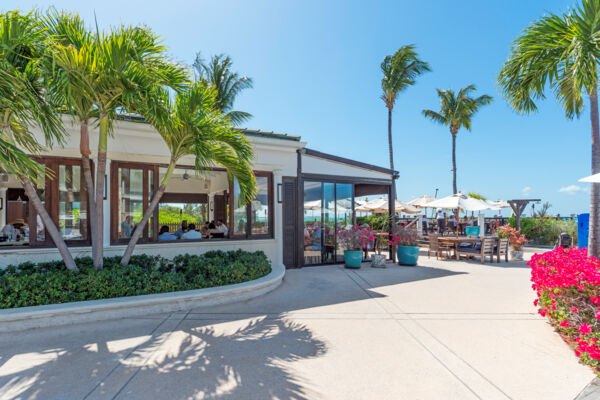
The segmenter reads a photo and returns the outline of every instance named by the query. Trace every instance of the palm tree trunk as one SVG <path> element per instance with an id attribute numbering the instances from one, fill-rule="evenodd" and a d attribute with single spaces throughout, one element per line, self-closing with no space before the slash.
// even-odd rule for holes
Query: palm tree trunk
<path id="1" fill-rule="evenodd" d="M 591 183 L 590 202 L 589 236 L 588 243 L 588 256 L 599 257 L 599 248 L 600 210 L 600 184 L 596 183 Z M 592 141 L 592 174 L 600 173 L 600 145 L 599 120 L 597 90 L 597 85 L 589 95 L 590 103 L 590 109 Z"/>
<path id="2" fill-rule="evenodd" d="M 96 216 L 96 231 L 93 244 L 95 248 L 94 266 L 99 270 L 102 270 L 103 266 L 103 230 L 104 226 L 103 199 L 104 185 L 106 169 L 107 147 L 108 123 L 106 114 L 101 114 L 100 117 L 99 142 L 98 147 L 98 156 L 95 193 Z"/>
<path id="3" fill-rule="evenodd" d="M 392 221 L 387 232 L 391 235 L 392 233 L 393 223 L 394 219 L 392 217 L 395 213 L 396 188 L 395 181 L 393 176 L 394 172 L 393 148 L 392 137 L 392 108 L 388 106 L 388 142 L 389 150 L 390 170 L 392 170 L 392 183 L 390 192 L 389 205 L 388 209 L 390 214 L 390 221 Z M 389 246 L 390 248 L 390 258 L 395 262 L 395 253 L 393 250 L 393 246 Z"/>
<path id="4" fill-rule="evenodd" d="M 55 244 L 67 268 L 73 271 L 78 271 L 78 268 L 63 238 L 57 228 L 54 222 L 49 215 L 46 209 L 43 205 L 36 191 L 28 178 L 21 174 L 20 179 L 23 181 L 24 191 L 32 205 L 44 224 L 44 228 Z"/>
<path id="5" fill-rule="evenodd" d="M 120 262 L 124 266 L 128 265 L 134 249 L 147 223 L 154 212 L 161 198 L 164 193 L 169 180 L 173 172 L 177 160 L 171 160 L 168 168 L 158 189 L 155 193 L 150 204 L 146 210 L 141 221 L 137 225 L 128 243 L 128 245 Z"/>
<path id="6" fill-rule="evenodd" d="M 96 248 L 94 245 L 94 239 L 96 236 L 96 206 L 93 182 L 92 177 L 90 155 L 91 153 L 89 145 L 89 139 L 88 120 L 82 120 L 80 128 L 80 152 L 82 156 L 82 163 L 88 200 L 88 219 L 90 226 L 92 249 L 92 260 L 95 259 Z"/>
<path id="7" fill-rule="evenodd" d="M 452 137 L 452 158 L 453 170 L 452 168 L 453 174 L 453 194 L 457 194 L 457 179 L 456 174 L 457 176 L 456 163 L 456 133 L 455 133 L 451 131 Z"/>

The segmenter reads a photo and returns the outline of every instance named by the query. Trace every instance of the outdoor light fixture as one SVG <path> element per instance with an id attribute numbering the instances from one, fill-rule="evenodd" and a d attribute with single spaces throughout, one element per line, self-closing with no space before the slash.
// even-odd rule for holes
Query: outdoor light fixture
<path id="1" fill-rule="evenodd" d="M 282 183 L 278 183 L 277 186 L 277 201 L 278 203 L 282 203 L 283 202 L 282 193 Z"/>

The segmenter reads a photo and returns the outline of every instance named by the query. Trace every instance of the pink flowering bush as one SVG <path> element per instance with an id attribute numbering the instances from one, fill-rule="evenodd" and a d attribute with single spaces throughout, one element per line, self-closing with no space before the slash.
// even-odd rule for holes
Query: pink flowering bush
<path id="1" fill-rule="evenodd" d="M 374 243 L 375 237 L 372 229 L 368 228 L 364 228 L 359 226 L 353 226 L 349 229 L 340 229 L 336 232 L 337 240 L 341 247 L 347 250 L 361 250 Z"/>
<path id="2" fill-rule="evenodd" d="M 522 250 L 523 244 L 527 243 L 528 241 L 525 235 L 521 233 L 521 231 L 514 228 L 509 224 L 507 224 L 497 229 L 498 235 L 501 238 L 508 238 L 514 250 Z"/>
<path id="3" fill-rule="evenodd" d="M 600 367 L 600 304 L 600 262 L 597 258 L 587 256 L 587 249 L 580 249 L 576 248 L 566 249 L 559 246 L 556 250 L 534 255 L 528 264 L 531 268 L 533 287 L 538 297 L 534 302 L 539 314 L 547 318 L 563 336 L 575 349 L 576 356 L 580 358 L 583 363 L 593 367 L 598 371 Z"/>
<path id="4" fill-rule="evenodd" d="M 416 228 L 399 226 L 394 228 L 394 232 L 391 236 L 388 242 L 389 245 L 412 246 L 418 246 L 418 236 Z"/>

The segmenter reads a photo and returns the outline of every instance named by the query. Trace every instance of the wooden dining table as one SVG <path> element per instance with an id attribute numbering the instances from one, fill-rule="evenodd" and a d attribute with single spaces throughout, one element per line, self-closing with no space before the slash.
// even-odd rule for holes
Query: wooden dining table
<path id="1" fill-rule="evenodd" d="M 450 244 L 454 249 L 455 256 L 456 260 L 459 260 L 458 248 L 461 243 L 475 243 L 481 239 L 478 237 L 474 237 L 449 236 L 445 237 L 438 237 L 439 243 Z"/>

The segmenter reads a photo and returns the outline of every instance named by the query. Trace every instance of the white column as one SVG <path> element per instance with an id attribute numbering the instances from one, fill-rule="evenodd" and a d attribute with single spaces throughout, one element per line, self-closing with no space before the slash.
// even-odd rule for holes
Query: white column
<path id="1" fill-rule="evenodd" d="M 0 229 L 2 229 L 6 224 L 6 217 L 7 199 L 6 195 L 7 189 L 7 187 L 0 187 L 0 199 L 2 206 L 2 210 L 0 210 Z"/>
<path id="2" fill-rule="evenodd" d="M 481 212 L 479 212 L 478 217 L 478 225 L 480 228 L 480 237 L 484 237 L 485 235 L 485 223 L 484 214 Z"/>
<path id="3" fill-rule="evenodd" d="M 208 196 L 209 207 L 208 214 L 208 221 L 212 221 L 215 220 L 214 215 L 214 206 L 215 208 L 214 201 L 214 193 L 209 193 Z"/>
<path id="4" fill-rule="evenodd" d="M 283 209 L 282 204 L 278 202 L 278 185 L 282 183 L 282 169 L 274 169 L 273 172 L 273 182 L 274 188 L 273 192 L 274 196 L 273 200 L 274 210 L 273 214 L 274 216 L 274 221 L 270 221 L 271 224 L 274 224 L 274 236 L 276 240 L 277 250 L 277 258 L 274 262 L 281 264 L 283 263 Z"/>
<path id="5" fill-rule="evenodd" d="M 109 180 L 110 178 L 110 174 L 111 160 L 107 158 L 106 165 L 106 180 L 105 178 L 106 186 L 106 198 L 103 202 L 102 206 L 104 207 L 104 222 L 103 241 L 104 247 L 108 247 L 110 244 L 110 218 L 111 214 L 110 203 L 110 184 Z M 95 164 L 97 166 L 97 159 Z"/>

